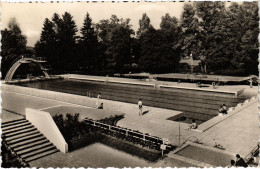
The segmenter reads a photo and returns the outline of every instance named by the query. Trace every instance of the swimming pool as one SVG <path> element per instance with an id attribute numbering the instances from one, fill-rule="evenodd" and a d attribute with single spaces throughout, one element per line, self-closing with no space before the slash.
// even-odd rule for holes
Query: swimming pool
<path id="1" fill-rule="evenodd" d="M 228 107 L 232 107 L 236 105 L 244 98 L 235 98 L 228 95 L 219 95 L 217 96 L 212 93 L 205 93 L 207 92 L 189 90 L 189 91 L 180 89 L 172 91 L 170 90 L 156 90 L 150 86 L 143 86 L 137 85 L 121 84 L 98 82 L 94 82 L 79 80 L 64 80 L 61 79 L 57 80 L 41 81 L 29 83 L 21 83 L 16 85 L 60 92 L 61 92 L 85 96 L 97 97 L 98 93 L 102 93 L 102 98 L 106 99 L 132 103 L 136 104 L 141 97 L 144 105 L 149 106 L 164 108 L 181 111 L 190 119 L 195 119 L 198 123 L 202 123 L 218 115 L 218 111 L 219 105 L 225 103 Z"/>

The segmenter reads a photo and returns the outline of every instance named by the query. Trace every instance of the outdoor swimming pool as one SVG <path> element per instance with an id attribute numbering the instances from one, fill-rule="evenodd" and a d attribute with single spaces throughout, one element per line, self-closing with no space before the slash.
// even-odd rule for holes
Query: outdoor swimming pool
<path id="1" fill-rule="evenodd" d="M 110 100 L 114 100 L 123 102 L 132 103 L 136 104 L 141 97 L 144 105 L 147 106 L 165 108 L 174 110 L 181 111 L 190 119 L 195 119 L 198 123 L 202 123 L 218 115 L 219 104 L 220 106 L 224 103 L 229 107 L 235 106 L 244 98 L 235 98 L 232 96 L 223 94 L 221 95 L 216 95 L 213 93 L 202 92 L 191 90 L 184 90 L 180 89 L 176 90 L 156 90 L 150 86 L 145 86 L 124 84 L 120 84 L 110 83 L 106 84 L 103 82 L 94 82 L 78 80 L 51 80 L 47 81 L 41 81 L 30 83 L 23 83 L 17 84 L 22 86 L 41 89 L 86 96 L 97 97 L 98 93 L 102 93 L 102 98 Z"/>

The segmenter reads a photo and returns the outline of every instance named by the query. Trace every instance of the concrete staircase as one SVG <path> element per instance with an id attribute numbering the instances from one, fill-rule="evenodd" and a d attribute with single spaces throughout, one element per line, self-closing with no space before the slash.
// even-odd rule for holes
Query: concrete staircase
<path id="1" fill-rule="evenodd" d="M 27 162 L 29 162 L 46 156 L 55 153 L 59 151 L 51 142 L 32 125 L 29 121 L 24 118 L 21 119 L 11 121 L 5 122 L 3 122 L 1 126 L 2 130 L 2 137 L 5 141 L 8 146 L 16 152 L 18 156 L 19 156 Z"/>

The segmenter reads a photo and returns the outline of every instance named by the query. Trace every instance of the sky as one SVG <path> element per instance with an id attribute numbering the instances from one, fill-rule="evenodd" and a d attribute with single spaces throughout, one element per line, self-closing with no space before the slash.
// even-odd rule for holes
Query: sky
<path id="1" fill-rule="evenodd" d="M 108 2 L 100 2 L 96 3 L 90 2 L 75 2 L 71 3 L 67 2 L 41 3 L 15 3 L 1 2 L 1 29 L 6 28 L 10 19 L 15 17 L 21 29 L 23 34 L 27 36 L 27 46 L 33 46 L 40 38 L 41 32 L 45 18 L 51 19 L 55 12 L 61 16 L 63 14 L 67 11 L 72 15 L 76 23 L 78 30 L 82 27 L 83 21 L 85 17 L 87 12 L 89 13 L 91 18 L 92 18 L 92 22 L 97 23 L 103 19 L 109 19 L 113 13 L 119 18 L 129 18 L 131 19 L 130 23 L 136 32 L 139 27 L 139 19 L 141 19 L 143 13 L 146 13 L 150 19 L 153 26 L 158 29 L 161 21 L 161 17 L 168 13 L 172 16 L 180 17 L 183 10 L 184 2 L 114 2 L 116 3 Z"/>

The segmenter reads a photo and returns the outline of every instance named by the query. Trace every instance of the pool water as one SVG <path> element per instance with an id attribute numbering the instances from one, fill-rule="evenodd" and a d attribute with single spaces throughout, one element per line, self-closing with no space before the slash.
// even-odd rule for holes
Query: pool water
<path id="1" fill-rule="evenodd" d="M 229 107 L 235 106 L 241 100 L 223 94 L 223 96 L 216 96 L 211 93 L 194 91 L 194 90 L 171 89 L 154 90 L 154 88 L 149 86 L 145 86 L 124 84 L 110 83 L 106 84 L 103 82 L 94 82 L 78 80 L 50 80 L 48 81 L 42 81 L 30 83 L 23 83 L 17 84 L 22 86 L 41 89 L 72 94 L 93 97 L 97 97 L 98 93 L 102 93 L 102 98 L 105 99 L 137 104 L 138 100 L 142 97 L 143 104 L 147 106 L 158 107 L 163 108 L 170 109 L 183 112 L 190 119 L 195 119 L 198 124 L 206 121 L 214 117 L 218 114 L 219 105 L 225 103 Z"/>
<path id="2" fill-rule="evenodd" d="M 181 156 L 195 160 L 209 164 L 219 167 L 219 166 L 224 167 L 228 166 L 230 163 L 230 161 L 235 159 L 235 157 L 229 154 L 227 154 L 223 152 L 218 151 L 214 151 L 210 149 L 200 147 L 191 145 L 190 145 L 186 147 L 177 152 L 176 154 Z"/>

